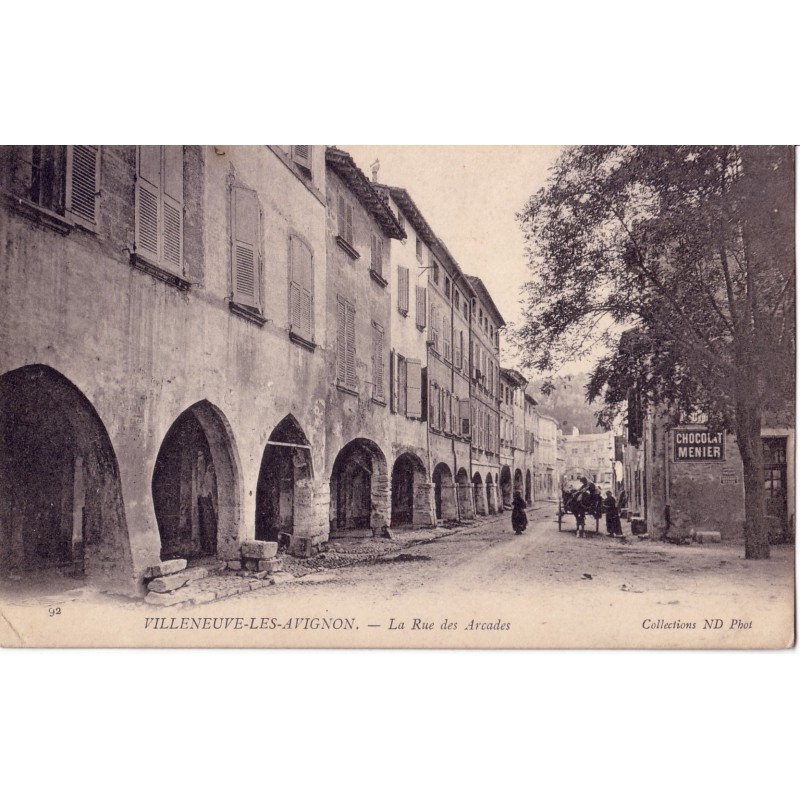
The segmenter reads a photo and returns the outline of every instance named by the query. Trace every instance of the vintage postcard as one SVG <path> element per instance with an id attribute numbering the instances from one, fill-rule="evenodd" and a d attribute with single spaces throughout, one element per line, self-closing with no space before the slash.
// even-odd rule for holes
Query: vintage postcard
<path id="1" fill-rule="evenodd" d="M 795 152 L 781 146 L 563 146 L 0 146 L 0 643 L 7 647 L 490 648 L 780 649 L 795 643 Z"/>

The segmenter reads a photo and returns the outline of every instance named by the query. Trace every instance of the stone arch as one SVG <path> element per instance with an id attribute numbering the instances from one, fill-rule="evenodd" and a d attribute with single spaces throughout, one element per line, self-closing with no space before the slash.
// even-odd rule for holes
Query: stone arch
<path id="1" fill-rule="evenodd" d="M 532 477 L 531 472 L 529 469 L 526 471 L 525 482 L 525 493 L 524 497 L 527 504 L 531 504 L 533 502 L 532 485 Z"/>
<path id="2" fill-rule="evenodd" d="M 472 488 L 470 479 L 466 469 L 462 467 L 457 472 L 455 482 L 458 508 L 458 512 L 460 519 L 473 519 L 475 515 L 472 493 Z"/>
<path id="3" fill-rule="evenodd" d="M 501 468 L 499 479 L 500 501 L 503 506 L 511 507 L 513 501 L 511 472 L 510 467 L 506 465 Z"/>
<path id="4" fill-rule="evenodd" d="M 484 490 L 483 481 L 480 473 L 476 472 L 473 476 L 472 480 L 473 488 L 475 511 L 476 515 L 486 515 L 487 511 L 487 497 Z"/>
<path id="5" fill-rule="evenodd" d="M 491 473 L 487 473 L 485 484 L 486 486 L 487 509 L 487 513 L 492 514 L 497 514 L 497 497 L 495 491 L 495 483 Z"/>
<path id="6" fill-rule="evenodd" d="M 241 479 L 232 431 L 223 413 L 206 399 L 183 411 L 166 432 L 157 456 L 152 479 L 153 502 L 161 541 L 161 559 L 182 558 L 193 559 L 216 556 L 223 559 L 238 558 L 241 505 Z"/>
<path id="7" fill-rule="evenodd" d="M 309 442 L 302 428 L 292 414 L 287 414 L 272 431 L 263 452 L 256 490 L 256 505 L 255 536 L 257 540 L 278 542 L 281 547 L 291 548 L 295 535 L 308 527 L 307 519 L 312 510 L 313 494 L 313 464 Z"/>
<path id="8" fill-rule="evenodd" d="M 514 475 L 514 481 L 513 490 L 515 494 L 518 493 L 522 496 L 524 496 L 524 489 L 525 491 L 523 475 L 521 469 L 516 469 Z"/>
<path id="9" fill-rule="evenodd" d="M 60 372 L 39 363 L 10 371 L 0 378 L 0 571 L 56 578 L 56 572 L 86 578 L 94 585 L 105 587 L 129 585 L 133 582 L 133 565 L 117 458 L 104 424 L 86 396 Z"/>
<path id="10" fill-rule="evenodd" d="M 450 521 L 458 519 L 456 492 L 452 472 L 447 464 L 440 462 L 434 470 L 433 477 L 435 508 L 437 520 Z"/>
<path id="11" fill-rule="evenodd" d="M 386 458 L 377 444 L 367 439 L 357 438 L 345 445 L 338 453 L 331 472 L 330 485 L 331 500 L 330 513 L 331 535 L 348 531 L 371 529 L 372 533 L 380 532 L 390 524 L 389 479 Z"/>
<path id="12" fill-rule="evenodd" d="M 430 510 L 430 485 L 428 484 L 425 466 L 419 456 L 409 452 L 403 452 L 396 458 L 392 471 L 391 502 L 391 526 L 411 525 L 416 527 L 427 524 L 434 524 Z"/>

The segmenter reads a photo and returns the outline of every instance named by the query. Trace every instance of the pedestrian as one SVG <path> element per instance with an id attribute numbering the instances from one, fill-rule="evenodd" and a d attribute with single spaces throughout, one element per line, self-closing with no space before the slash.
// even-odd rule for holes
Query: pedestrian
<path id="1" fill-rule="evenodd" d="M 616 499 L 610 490 L 606 492 L 606 497 L 603 502 L 603 507 L 606 517 L 606 527 L 608 536 L 613 537 L 622 536 L 621 522 Z"/>
<path id="2" fill-rule="evenodd" d="M 627 509 L 628 503 L 627 493 L 623 485 L 621 488 L 618 501 L 618 507 L 621 513 Z"/>
<path id="3" fill-rule="evenodd" d="M 515 534 L 522 534 L 526 528 L 528 523 L 527 516 L 524 509 L 528 506 L 518 490 L 514 495 L 512 509 L 512 526 Z"/>

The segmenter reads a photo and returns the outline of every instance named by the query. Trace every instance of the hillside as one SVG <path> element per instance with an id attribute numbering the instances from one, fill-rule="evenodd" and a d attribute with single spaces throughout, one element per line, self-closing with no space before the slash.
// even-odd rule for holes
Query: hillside
<path id="1" fill-rule="evenodd" d="M 588 406 L 585 396 L 589 376 L 585 372 L 573 375 L 561 376 L 556 379 L 556 388 L 549 394 L 542 394 L 541 389 L 544 379 L 533 379 L 529 386 L 530 392 L 537 401 L 539 409 L 544 413 L 555 418 L 565 433 L 570 433 L 573 425 L 583 434 L 604 432 L 595 423 L 595 413 L 601 406 L 597 403 Z"/>

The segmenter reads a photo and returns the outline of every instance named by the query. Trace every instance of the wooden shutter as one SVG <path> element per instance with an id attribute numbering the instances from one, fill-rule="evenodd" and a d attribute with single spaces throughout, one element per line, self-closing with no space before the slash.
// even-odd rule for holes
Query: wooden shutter
<path id="1" fill-rule="evenodd" d="M 162 193 L 163 210 L 162 221 L 162 257 L 165 265 L 178 272 L 182 272 L 183 262 L 183 146 L 163 146 L 163 170 Z"/>
<path id="2" fill-rule="evenodd" d="M 374 397 L 380 400 L 384 400 L 384 330 L 378 325 L 373 322 L 373 385 Z"/>
<path id="3" fill-rule="evenodd" d="M 408 416 L 408 364 L 405 358 L 400 357 L 398 361 L 398 412 L 404 416 Z"/>
<path id="4" fill-rule="evenodd" d="M 377 253 L 377 262 L 376 271 L 379 275 L 383 276 L 383 240 L 378 236 L 376 237 Z"/>
<path id="5" fill-rule="evenodd" d="M 346 385 L 347 335 L 347 309 L 345 301 L 341 298 L 337 298 L 337 382 L 342 385 Z"/>
<path id="6" fill-rule="evenodd" d="M 420 360 L 412 359 L 406 361 L 407 386 L 406 395 L 406 413 L 409 418 L 418 419 L 422 418 L 423 400 L 423 396 L 422 365 Z"/>
<path id="7" fill-rule="evenodd" d="M 67 175 L 65 205 L 67 210 L 84 221 L 92 223 L 96 223 L 96 200 L 99 190 L 99 146 L 69 146 L 67 150 Z"/>
<path id="8" fill-rule="evenodd" d="M 259 308 L 258 240 L 259 236 L 259 207 L 256 192 L 238 187 L 233 187 L 231 197 L 232 223 L 232 248 L 233 298 L 234 302 L 253 308 Z"/>
<path id="9" fill-rule="evenodd" d="M 466 436 L 470 435 L 470 404 L 469 400 L 459 400 L 460 431 L 461 435 Z"/>
<path id="10" fill-rule="evenodd" d="M 390 352 L 389 376 L 390 380 L 390 387 L 389 400 L 391 413 L 397 413 L 398 405 L 398 374 L 399 370 L 398 363 L 401 357 L 396 354 L 393 348 Z"/>
<path id="11" fill-rule="evenodd" d="M 346 302 L 345 349 L 346 385 L 351 388 L 355 389 L 357 385 L 356 375 L 355 352 L 355 323 L 354 319 L 355 311 L 354 307 Z"/>
<path id="12" fill-rule="evenodd" d="M 292 156 L 294 163 L 310 171 L 311 169 L 311 146 L 306 145 L 304 146 L 292 146 Z"/>
<path id="13" fill-rule="evenodd" d="M 398 266 L 398 310 L 402 313 L 407 314 L 409 310 L 409 270 L 401 266 Z"/>
<path id="14" fill-rule="evenodd" d="M 416 286 L 416 324 L 423 330 L 427 325 L 427 318 L 426 314 L 427 310 L 427 291 L 425 287 Z"/>
<path id="15" fill-rule="evenodd" d="M 161 169 L 161 146 L 140 146 L 138 156 L 138 171 L 136 184 L 135 241 L 136 252 L 156 264 L 160 261 L 159 234 L 161 225 L 160 221 Z"/>
<path id="16" fill-rule="evenodd" d="M 313 335 L 313 270 L 312 253 L 302 240 L 293 235 L 290 239 L 290 301 L 291 329 L 308 341 L 312 341 Z"/>

